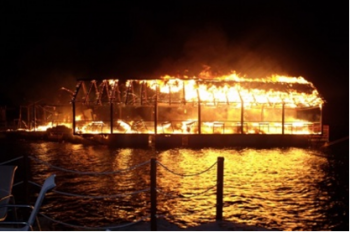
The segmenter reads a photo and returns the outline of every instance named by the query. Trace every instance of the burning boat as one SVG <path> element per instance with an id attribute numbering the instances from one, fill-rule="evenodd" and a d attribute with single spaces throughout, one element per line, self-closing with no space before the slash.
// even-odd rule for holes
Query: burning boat
<path id="1" fill-rule="evenodd" d="M 322 109 L 324 101 L 313 84 L 301 77 L 289 77 L 276 75 L 261 79 L 241 77 L 234 72 L 228 75 L 206 78 L 197 78 L 164 76 L 159 79 L 126 79 L 78 79 L 75 91 L 71 91 L 73 119 L 72 126 L 74 134 L 92 138 L 96 138 L 106 143 L 118 146 L 145 146 L 149 145 L 164 146 L 298 146 L 307 146 L 312 141 L 321 141 L 325 142 L 328 138 L 328 125 L 323 125 L 322 116 Z"/>

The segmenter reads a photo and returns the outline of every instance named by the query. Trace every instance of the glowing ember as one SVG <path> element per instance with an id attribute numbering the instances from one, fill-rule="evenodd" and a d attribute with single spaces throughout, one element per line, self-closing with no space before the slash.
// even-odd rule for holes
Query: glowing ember
<path id="1" fill-rule="evenodd" d="M 75 117 L 76 122 L 77 121 L 81 121 L 83 117 L 82 115 L 79 115 Z"/>

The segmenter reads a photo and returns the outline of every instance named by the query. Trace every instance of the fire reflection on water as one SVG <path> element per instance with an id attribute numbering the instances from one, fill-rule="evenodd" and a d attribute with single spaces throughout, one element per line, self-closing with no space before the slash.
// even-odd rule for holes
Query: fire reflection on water
<path id="1" fill-rule="evenodd" d="M 184 228 L 215 220 L 216 187 L 212 188 L 216 183 L 216 166 L 200 175 L 184 176 L 202 172 L 218 161 L 216 157 L 224 157 L 224 199 L 223 218 L 229 221 L 282 230 L 327 230 L 332 226 L 326 217 L 326 209 L 331 203 L 329 193 L 319 186 L 328 178 L 324 170 L 329 165 L 324 155 L 319 151 L 295 148 L 281 149 L 203 149 L 199 150 L 185 149 L 176 149 L 160 151 L 141 149 L 125 149 L 111 150 L 104 146 L 88 147 L 80 145 L 49 143 L 31 143 L 31 151 L 38 158 L 58 167 L 85 172 L 109 172 L 115 170 L 126 170 L 125 172 L 109 175 L 80 175 L 52 169 L 43 164 L 32 162 L 32 174 L 35 181 L 40 182 L 51 173 L 57 173 L 57 190 L 76 194 L 106 197 L 93 199 L 61 195 L 55 192 L 47 196 L 48 202 L 44 208 L 45 213 L 60 221 L 87 226 L 102 226 L 133 221 L 150 214 L 149 191 L 133 194 L 127 194 L 149 188 L 150 165 L 146 164 L 132 170 L 129 168 L 154 158 L 173 172 L 170 172 L 158 164 L 157 185 L 158 190 L 157 203 L 158 214 L 163 216 L 168 220 Z M 108 197 L 117 194 L 117 199 Z"/>

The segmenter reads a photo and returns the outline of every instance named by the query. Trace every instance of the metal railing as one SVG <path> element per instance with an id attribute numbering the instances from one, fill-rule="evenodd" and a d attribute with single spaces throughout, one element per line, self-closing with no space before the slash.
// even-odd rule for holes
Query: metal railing
<path id="1" fill-rule="evenodd" d="M 148 192 L 150 193 L 150 215 L 142 217 L 138 220 L 120 225 L 108 225 L 100 227 L 91 227 L 80 225 L 75 225 L 52 218 L 41 212 L 38 214 L 50 221 L 64 226 L 81 229 L 92 230 L 120 229 L 131 226 L 135 224 L 150 218 L 150 230 L 157 230 L 157 219 L 160 215 L 157 214 L 157 193 L 159 193 L 171 197 L 180 197 L 180 196 L 168 193 L 157 187 L 157 166 L 163 168 L 171 174 L 183 177 L 191 177 L 200 175 L 209 171 L 217 165 L 217 174 L 216 185 L 211 186 L 203 191 L 186 197 L 192 197 L 204 194 L 210 190 L 216 188 L 216 220 L 222 220 L 223 206 L 223 181 L 224 161 L 224 157 L 218 157 L 217 162 L 216 162 L 204 170 L 197 173 L 182 174 L 170 169 L 166 166 L 158 161 L 154 158 L 148 161 L 143 162 L 129 168 L 105 172 L 85 172 L 67 169 L 65 168 L 56 166 L 30 155 L 31 156 L 19 157 L 0 163 L 1 166 L 24 158 L 25 162 L 24 163 L 25 167 L 30 164 L 28 159 L 46 166 L 52 169 L 69 173 L 73 173 L 79 175 L 91 175 L 96 176 L 120 174 L 134 170 L 145 165 L 150 165 L 150 187 L 132 192 L 128 192 L 120 194 L 104 195 L 94 196 L 71 193 L 54 189 L 53 192 L 62 195 L 83 198 L 95 199 L 118 198 Z M 41 185 L 27 179 L 19 183 L 17 183 L 13 186 L 24 183 L 26 190 L 29 184 L 37 187 L 41 187 Z"/>

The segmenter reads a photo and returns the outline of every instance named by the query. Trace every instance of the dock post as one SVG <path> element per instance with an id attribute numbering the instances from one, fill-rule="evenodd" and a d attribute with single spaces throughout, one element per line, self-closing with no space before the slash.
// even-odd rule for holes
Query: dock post
<path id="1" fill-rule="evenodd" d="M 150 181 L 151 188 L 150 189 L 151 207 L 151 229 L 152 231 L 156 231 L 157 229 L 157 222 L 156 218 L 157 206 L 157 199 L 156 182 L 157 168 L 156 159 L 151 157 Z"/>
<path id="2" fill-rule="evenodd" d="M 223 207 L 223 190 L 224 168 L 224 158 L 222 157 L 218 157 L 217 172 L 217 185 L 216 204 L 216 221 L 222 221 Z"/>

